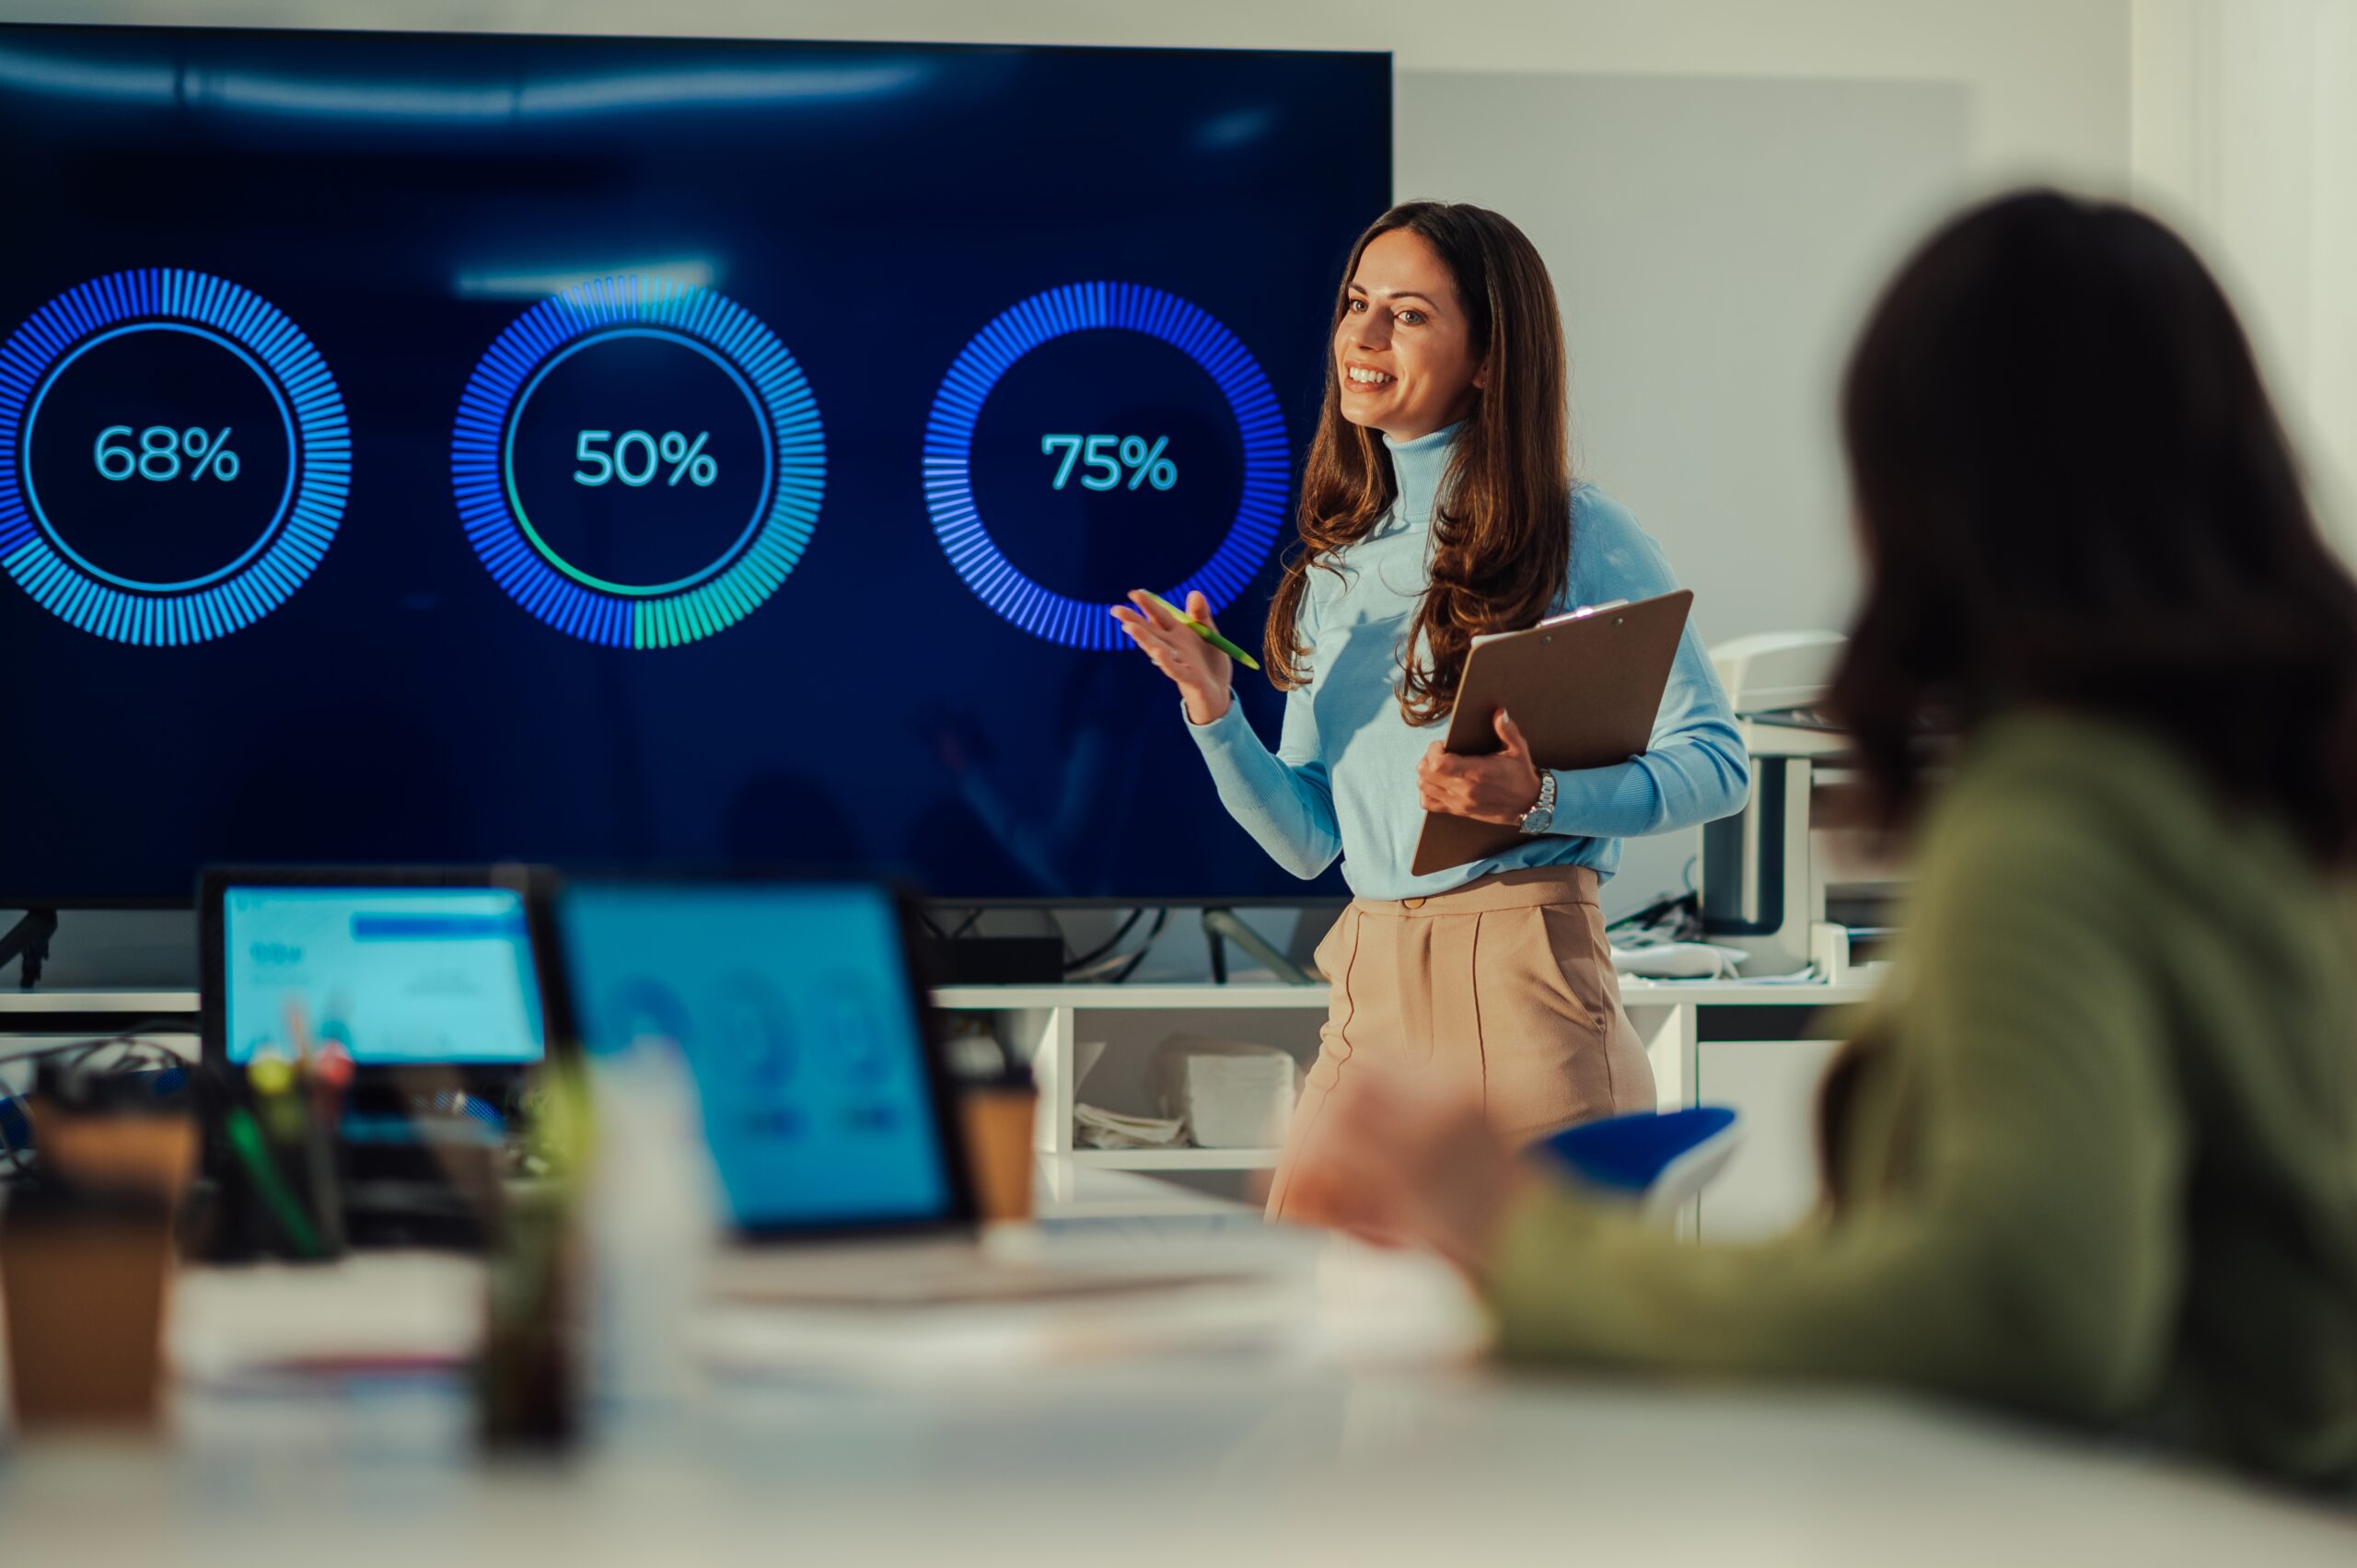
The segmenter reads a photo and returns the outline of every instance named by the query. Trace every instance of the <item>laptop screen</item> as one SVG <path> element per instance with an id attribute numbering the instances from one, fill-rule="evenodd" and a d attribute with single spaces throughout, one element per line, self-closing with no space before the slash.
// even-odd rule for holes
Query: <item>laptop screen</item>
<path id="1" fill-rule="evenodd" d="M 443 1064 L 523 1065 L 540 1062 L 544 1049 L 540 1008 L 522 896 L 504 888 L 229 886 L 221 894 L 226 1060 L 244 1064 L 264 1051 L 290 1051 L 288 1008 L 297 1006 L 316 1040 L 341 1042 L 360 1065 Z"/>
<path id="2" fill-rule="evenodd" d="M 732 1220 L 746 1229 L 886 1225 L 950 1217 L 955 1201 L 935 1103 L 927 1043 L 893 897 L 880 887 L 849 884 L 571 883 L 559 897 L 558 923 L 573 1013 L 594 1072 L 596 1060 L 636 1048 L 679 1049 L 697 1085 L 707 1139 Z"/>

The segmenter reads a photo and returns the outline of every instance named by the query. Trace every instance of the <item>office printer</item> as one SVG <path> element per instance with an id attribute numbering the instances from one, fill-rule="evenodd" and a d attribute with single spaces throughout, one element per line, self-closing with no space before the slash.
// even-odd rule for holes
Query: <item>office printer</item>
<path id="1" fill-rule="evenodd" d="M 1847 740 L 1820 707 L 1847 639 L 1833 631 L 1771 633 L 1736 639 L 1713 649 L 1712 656 L 1752 761 L 1751 796 L 1742 812 L 1704 827 L 1698 890 L 1705 940 L 1747 950 L 1742 970 L 1752 977 L 1789 974 L 1813 965 L 1826 981 L 1873 979 L 1887 958 L 1904 879 L 1870 830 L 1846 821 L 1857 775 Z"/>

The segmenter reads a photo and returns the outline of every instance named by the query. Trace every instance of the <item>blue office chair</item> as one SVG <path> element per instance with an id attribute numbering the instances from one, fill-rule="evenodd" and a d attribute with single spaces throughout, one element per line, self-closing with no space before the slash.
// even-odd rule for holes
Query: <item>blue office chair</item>
<path id="1" fill-rule="evenodd" d="M 1645 1222 L 1665 1227 L 1721 1172 L 1737 1147 L 1742 1134 L 1736 1110 L 1723 1107 L 1701 1107 L 1663 1113 L 1639 1112 L 1577 1124 L 1541 1140 L 1536 1147 L 1565 1167 L 1584 1187 L 1595 1193 L 1628 1202 Z"/>

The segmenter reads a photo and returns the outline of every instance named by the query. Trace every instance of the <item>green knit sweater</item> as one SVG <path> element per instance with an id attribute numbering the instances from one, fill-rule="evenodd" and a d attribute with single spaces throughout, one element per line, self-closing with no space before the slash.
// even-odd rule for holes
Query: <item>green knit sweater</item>
<path id="1" fill-rule="evenodd" d="M 1822 1224 L 1763 1245 L 1696 1245 L 1669 1238 L 1569 1191 L 1550 1191 L 1510 1216 L 1487 1284 L 1507 1358 L 1725 1374 L 1864 1379 L 1942 1390 L 2084 1424 L 2155 1432 L 2260 1471 L 2329 1484 L 2357 1474 L 2357 908 L 2301 854 L 2282 824 L 2230 810 L 2177 755 L 2140 733 L 2043 713 L 1996 722 L 1974 740 L 1922 832 L 1907 945 L 1872 1022 L 1843 1060 L 1839 1113 L 1826 1131 L 1833 1202 Z"/>

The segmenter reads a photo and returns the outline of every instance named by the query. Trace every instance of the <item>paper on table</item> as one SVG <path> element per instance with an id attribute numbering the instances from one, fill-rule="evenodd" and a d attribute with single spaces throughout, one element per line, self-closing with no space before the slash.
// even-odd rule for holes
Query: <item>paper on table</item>
<path id="1" fill-rule="evenodd" d="M 354 1256 L 332 1266 L 271 1264 L 185 1270 L 176 1283 L 168 1334 L 173 1361 L 184 1378 L 216 1385 L 292 1375 L 331 1375 L 340 1370 L 463 1368 L 479 1347 L 483 1321 L 483 1268 L 479 1260 L 430 1253 L 373 1253 Z"/>

